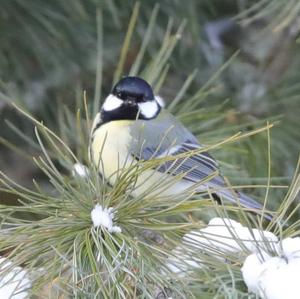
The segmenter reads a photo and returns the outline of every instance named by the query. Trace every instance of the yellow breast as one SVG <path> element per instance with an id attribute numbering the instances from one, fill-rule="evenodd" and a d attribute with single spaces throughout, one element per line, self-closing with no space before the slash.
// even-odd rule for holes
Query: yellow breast
<path id="1" fill-rule="evenodd" d="M 129 127 L 132 122 L 125 120 L 120 120 L 107 123 L 99 127 L 93 134 L 90 146 L 91 160 L 100 172 L 113 186 L 122 170 L 130 165 L 136 163 L 129 152 L 131 139 Z M 138 196 L 142 194 L 150 195 L 150 193 L 155 194 L 166 195 L 177 194 L 185 190 L 190 185 L 182 182 L 175 182 L 172 177 L 158 172 L 154 170 L 148 170 L 138 174 L 140 176 L 136 179 L 132 193 L 134 196 Z"/>
<path id="2" fill-rule="evenodd" d="M 127 164 L 132 162 L 132 157 L 128 154 L 128 150 L 130 139 L 130 135 L 129 128 L 130 122 L 125 120 L 123 121 L 115 121 L 104 124 L 100 127 L 94 132 L 90 146 L 91 148 L 91 160 L 97 167 L 103 176 L 108 179 L 112 183 L 114 183 L 118 170 L 123 169 Z"/>

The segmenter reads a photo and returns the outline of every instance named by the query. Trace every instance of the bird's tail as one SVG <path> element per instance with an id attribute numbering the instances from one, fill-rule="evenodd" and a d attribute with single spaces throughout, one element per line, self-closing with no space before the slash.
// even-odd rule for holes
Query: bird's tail
<path id="1" fill-rule="evenodd" d="M 236 203 L 247 209 L 253 209 L 253 212 L 263 216 L 265 218 L 269 220 L 272 220 L 272 216 L 268 213 L 263 211 L 263 205 L 259 203 L 253 199 L 249 196 L 240 192 L 229 190 L 221 190 L 217 192 L 217 195 L 230 201 L 231 202 Z"/>

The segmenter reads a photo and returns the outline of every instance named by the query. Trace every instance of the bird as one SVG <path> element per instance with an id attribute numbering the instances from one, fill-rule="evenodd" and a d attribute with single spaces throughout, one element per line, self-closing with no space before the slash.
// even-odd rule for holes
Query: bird
<path id="1" fill-rule="evenodd" d="M 149 188 L 153 189 L 161 196 L 173 196 L 190 192 L 198 193 L 209 192 L 218 203 L 223 203 L 224 200 L 244 207 L 253 211 L 262 210 L 262 205 L 247 195 L 228 187 L 226 181 L 220 172 L 218 163 L 208 152 L 203 150 L 203 146 L 193 134 L 173 115 L 162 106 L 161 101 L 154 93 L 152 87 L 144 79 L 134 76 L 128 76 L 120 79 L 113 87 L 111 93 L 107 96 L 94 119 L 90 136 L 89 154 L 91 162 L 95 165 L 99 173 L 103 177 L 112 185 L 116 183 L 121 171 L 138 163 L 157 160 L 162 162 L 152 169 L 147 169 L 139 174 L 131 193 L 135 197 L 142 196 L 149 193 Z"/>

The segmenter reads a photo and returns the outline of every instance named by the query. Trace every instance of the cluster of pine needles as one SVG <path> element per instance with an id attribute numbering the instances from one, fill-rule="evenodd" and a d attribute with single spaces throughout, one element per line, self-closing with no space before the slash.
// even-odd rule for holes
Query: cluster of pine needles
<path id="1" fill-rule="evenodd" d="M 21 156 L 32 161 L 43 174 L 43 181 L 34 180 L 32 188 L 22 186 L 0 171 L 1 191 L 18 197 L 17 204 L 0 204 L 1 233 L 0 238 L 0 253 L 12 261 L 13 265 L 0 273 L 0 279 L 16 265 L 28 271 L 31 282 L 29 293 L 41 298 L 238 298 L 256 296 L 248 294 L 240 271 L 244 258 L 250 253 L 246 251 L 237 256 L 227 255 L 215 248 L 199 249 L 181 241 L 186 233 L 204 228 L 209 219 L 215 216 L 235 218 L 249 228 L 268 229 L 281 238 L 297 236 L 300 230 L 299 207 L 295 200 L 300 189 L 300 174 L 298 165 L 289 187 L 273 184 L 271 174 L 271 137 L 272 125 L 263 121 L 250 123 L 253 130 L 247 130 L 249 124 L 227 127 L 208 139 L 213 141 L 202 150 L 212 151 L 222 157 L 221 151 L 240 146 L 257 136 L 263 140 L 267 157 L 265 165 L 267 177 L 254 184 L 246 183 L 239 186 L 228 185 L 228 188 L 243 188 L 256 195 L 264 205 L 263 214 L 254 215 L 242 207 L 229 205 L 219 206 L 212 199 L 210 193 L 202 194 L 201 198 L 184 194 L 171 197 L 159 196 L 154 187 L 135 199 L 131 195 L 136 178 L 144 169 L 154 168 L 165 159 L 142 162 L 127 169 L 120 170 L 116 184 L 112 186 L 99 174 L 88 158 L 88 147 L 91 122 L 104 96 L 101 89 L 102 83 L 103 51 L 102 11 L 97 9 L 98 58 L 94 99 L 90 99 L 84 92 L 76 102 L 76 109 L 71 109 L 63 105 L 58 106 L 56 111 L 58 130 L 53 130 L 33 116 L 22 102 L 15 104 L 15 100 L 1 92 L 0 97 L 30 123 L 34 129 L 34 137 L 27 135 L 13 123 L 7 123 L 17 138 L 21 139 L 38 153 L 32 157 L 11 142 L 2 138 L 0 142 Z M 223 121 L 225 117 L 222 113 L 226 103 L 203 109 L 202 105 L 212 90 L 214 81 L 239 53 L 235 53 L 232 57 L 211 79 L 192 94 L 188 91 L 198 71 L 188 76 L 167 109 L 174 113 L 197 135 L 203 130 Z M 184 33 L 185 21 L 175 28 L 172 19 L 168 23 L 159 48 L 151 58 L 146 61 L 145 54 L 153 32 L 158 13 L 158 5 L 153 9 L 147 29 L 135 59 L 127 74 L 141 76 L 154 86 L 156 95 L 168 77 L 170 66 L 168 62 L 176 45 Z M 112 83 L 116 82 L 124 73 L 124 68 L 138 17 L 140 3 L 134 7 Z M 114 210 L 114 221 L 123 231 L 113 234 L 103 227 L 94 227 L 90 213 L 97 204 Z M 185 261 L 185 257 L 176 257 L 185 265 L 181 273 L 175 273 L 168 265 L 178 245 L 189 254 L 189 258 L 201 262 L 201 267 L 194 267 Z M 88 170 L 87 176 L 80 176 L 73 171 L 76 163 L 84 164 Z M 271 206 L 273 214 L 272 221 L 265 221 L 263 216 Z M 221 167 L 230 174 L 232 166 L 221 162 Z M 50 183 L 51 187 L 43 185 L 44 180 Z M 220 257 L 227 261 L 220 263 Z M 181 177 L 175 177 L 173 183 Z"/>

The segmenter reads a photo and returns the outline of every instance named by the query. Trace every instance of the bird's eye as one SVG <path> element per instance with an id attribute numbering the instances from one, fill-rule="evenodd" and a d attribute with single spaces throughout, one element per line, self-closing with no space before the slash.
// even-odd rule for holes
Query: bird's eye
<path id="1" fill-rule="evenodd" d="M 118 98 L 122 98 L 122 93 L 120 92 L 118 92 L 117 95 Z"/>

